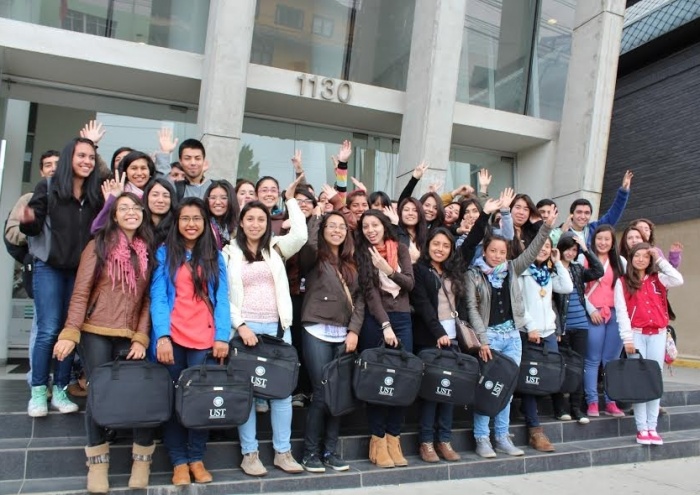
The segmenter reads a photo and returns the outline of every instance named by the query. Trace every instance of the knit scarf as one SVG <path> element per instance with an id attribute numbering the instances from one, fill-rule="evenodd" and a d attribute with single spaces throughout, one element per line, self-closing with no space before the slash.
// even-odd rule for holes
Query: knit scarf
<path id="1" fill-rule="evenodd" d="M 108 256 L 107 263 L 109 276 L 112 281 L 112 290 L 116 287 L 117 281 L 121 282 L 121 288 L 123 292 L 129 292 L 136 293 L 136 271 L 131 260 L 131 250 L 135 252 L 139 265 L 139 272 L 141 276 L 145 276 L 148 268 L 148 252 L 146 243 L 141 238 L 134 238 L 130 245 L 127 237 L 123 232 L 119 231 L 117 243 L 111 250 Z"/>
<path id="2" fill-rule="evenodd" d="M 383 247 L 376 246 L 378 252 L 396 272 L 401 272 L 400 268 L 398 264 L 398 241 L 386 240 Z M 400 287 L 385 274 L 381 271 L 379 271 L 379 280 L 381 289 L 391 294 L 393 298 L 399 297 Z"/>
<path id="3" fill-rule="evenodd" d="M 534 262 L 529 266 L 529 270 L 532 276 L 539 285 L 544 288 L 549 284 L 551 277 L 551 273 L 546 264 L 538 267 Z"/>
<path id="4" fill-rule="evenodd" d="M 488 280 L 492 287 L 498 289 L 502 288 L 504 279 L 508 276 L 507 262 L 503 262 L 495 267 L 490 267 L 485 261 L 483 257 L 480 257 L 475 260 L 474 265 L 480 269 L 487 277 Z"/>
<path id="5" fill-rule="evenodd" d="M 136 186 L 130 182 L 129 182 L 125 185 L 124 190 L 126 192 L 130 192 L 134 194 L 141 199 L 143 196 L 144 191 Z"/>

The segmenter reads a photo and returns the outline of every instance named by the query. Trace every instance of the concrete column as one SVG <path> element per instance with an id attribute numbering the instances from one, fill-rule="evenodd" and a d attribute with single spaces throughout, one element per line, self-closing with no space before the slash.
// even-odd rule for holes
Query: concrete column
<path id="1" fill-rule="evenodd" d="M 252 41 L 256 0 L 238 0 L 234 2 L 219 0 L 212 0 L 210 7 L 204 63 L 199 103 L 198 124 L 207 153 L 209 168 L 206 176 L 217 179 L 225 179 L 235 182 L 237 170 L 247 85 L 247 73 Z"/>
<path id="2" fill-rule="evenodd" d="M 625 0 L 590 0 L 578 2 L 576 12 L 563 113 L 556 157 L 556 166 L 553 177 L 555 200 L 567 211 L 572 200 L 581 197 L 589 199 L 594 206 L 596 217 L 601 197 L 617 71 L 625 7 Z"/>
<path id="3" fill-rule="evenodd" d="M 423 192 L 432 181 L 444 181 L 449 160 L 453 118 L 458 77 L 459 59 L 465 18 L 466 2 L 451 0 L 416 0 L 404 114 L 402 123 L 396 196 L 408 180 L 413 169 L 420 161 L 425 160 L 432 167 L 418 186 Z"/>

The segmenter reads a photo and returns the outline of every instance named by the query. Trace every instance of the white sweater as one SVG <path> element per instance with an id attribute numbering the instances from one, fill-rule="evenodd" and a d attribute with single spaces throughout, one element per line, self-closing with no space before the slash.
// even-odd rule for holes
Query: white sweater
<path id="1" fill-rule="evenodd" d="M 559 261 L 555 265 L 555 272 L 551 274 L 550 280 L 544 288 L 545 292 L 544 297 L 540 293 L 542 288 L 537 282 L 528 269 L 518 278 L 525 307 L 525 329 L 529 332 L 537 329 L 542 339 L 556 332 L 556 314 L 552 305 L 552 292 L 563 294 L 569 294 L 575 289 L 568 270 Z"/>

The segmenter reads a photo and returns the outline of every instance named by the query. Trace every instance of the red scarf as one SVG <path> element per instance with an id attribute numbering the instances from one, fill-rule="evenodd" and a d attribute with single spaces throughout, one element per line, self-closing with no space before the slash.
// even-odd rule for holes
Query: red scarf
<path id="1" fill-rule="evenodd" d="M 393 240 L 386 240 L 383 247 L 377 246 L 376 248 L 379 254 L 386 260 L 393 270 L 397 270 L 398 266 L 398 242 Z"/>
<path id="2" fill-rule="evenodd" d="M 118 281 L 121 283 L 121 288 L 123 292 L 131 292 L 136 293 L 136 271 L 131 259 L 131 248 L 135 252 L 139 266 L 139 275 L 144 278 L 148 268 L 148 251 L 146 243 L 141 238 L 134 238 L 130 245 L 125 233 L 119 231 L 117 244 L 111 249 L 107 260 L 108 274 L 112 282 L 112 289 L 114 289 Z"/>

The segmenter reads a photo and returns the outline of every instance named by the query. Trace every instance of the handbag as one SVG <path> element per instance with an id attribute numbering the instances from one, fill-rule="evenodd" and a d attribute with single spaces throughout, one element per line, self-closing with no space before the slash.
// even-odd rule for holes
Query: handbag
<path id="1" fill-rule="evenodd" d="M 229 365 L 236 369 L 244 370 L 248 375 L 253 386 L 253 396 L 265 399 L 282 399 L 290 396 L 295 388 L 297 383 L 300 365 L 296 349 L 279 338 L 268 335 L 257 335 L 258 343 L 254 346 L 246 346 L 240 337 L 234 337 L 230 342 Z"/>
<path id="2" fill-rule="evenodd" d="M 449 307 L 451 312 L 451 316 L 455 319 L 455 323 L 457 339 L 461 350 L 466 353 L 475 353 L 479 351 L 481 344 L 479 339 L 474 329 L 465 321 L 459 318 L 459 314 L 454 307 L 445 288 L 445 284 L 441 283 L 443 291 L 447 299 Z"/>
<path id="3" fill-rule="evenodd" d="M 339 349 L 335 359 L 325 364 L 322 369 L 322 385 L 324 402 L 329 412 L 333 416 L 341 416 L 352 412 L 361 406 L 361 402 L 355 396 L 353 392 L 353 371 L 355 366 L 355 362 L 358 358 L 357 353 L 346 353 L 344 346 Z"/>
<path id="4" fill-rule="evenodd" d="M 523 349 L 516 389 L 518 393 L 539 396 L 549 395 L 559 392 L 564 381 L 565 373 L 562 355 L 555 351 L 552 351 L 541 345 L 537 345 L 528 343 Z"/>
<path id="5" fill-rule="evenodd" d="M 387 406 L 408 406 L 414 402 L 420 388 L 423 371 L 423 363 L 421 359 L 405 350 L 399 342 L 399 348 L 387 348 L 383 346 L 364 350 L 356 361 L 353 376 L 353 388 L 356 398 L 369 403 Z"/>
<path id="6" fill-rule="evenodd" d="M 570 347 L 562 346 L 558 349 L 562 357 L 565 370 L 565 375 L 563 383 L 560 390 L 561 393 L 573 393 L 578 391 L 581 387 L 583 382 L 584 364 L 584 357 L 574 351 Z"/>
<path id="7" fill-rule="evenodd" d="M 604 378 L 604 385 L 606 393 L 612 400 L 630 403 L 642 403 L 661 398 L 663 394 L 663 380 L 660 366 L 656 361 L 642 358 L 639 354 L 633 354 L 624 359 L 612 360 L 605 365 Z"/>
<path id="8" fill-rule="evenodd" d="M 473 405 L 474 412 L 490 417 L 497 415 L 510 401 L 516 386 L 519 368 L 515 361 L 504 354 L 491 349 L 492 358 L 487 363 L 479 358 L 480 376 L 476 386 Z"/>
<path id="9" fill-rule="evenodd" d="M 124 360 L 125 353 L 115 360 L 96 367 L 91 373 L 88 386 L 88 404 L 94 421 L 99 425 L 111 429 L 156 427 L 170 418 L 173 408 L 173 382 L 166 367 L 158 363 L 142 360 Z"/>
<path id="10" fill-rule="evenodd" d="M 229 428 L 241 425 L 247 421 L 251 412 L 253 400 L 253 386 L 246 372 L 226 365 L 210 364 L 204 363 L 200 365 L 191 367 L 182 371 L 175 386 L 175 412 L 179 421 L 184 427 L 192 429 L 210 429 Z"/>
<path id="11" fill-rule="evenodd" d="M 424 371 L 419 392 L 420 397 L 429 401 L 461 405 L 465 405 L 473 403 L 476 384 L 479 378 L 479 363 L 475 357 L 458 352 L 454 347 L 444 349 L 436 348 L 425 349 L 419 352 L 418 357 L 424 362 Z"/>

